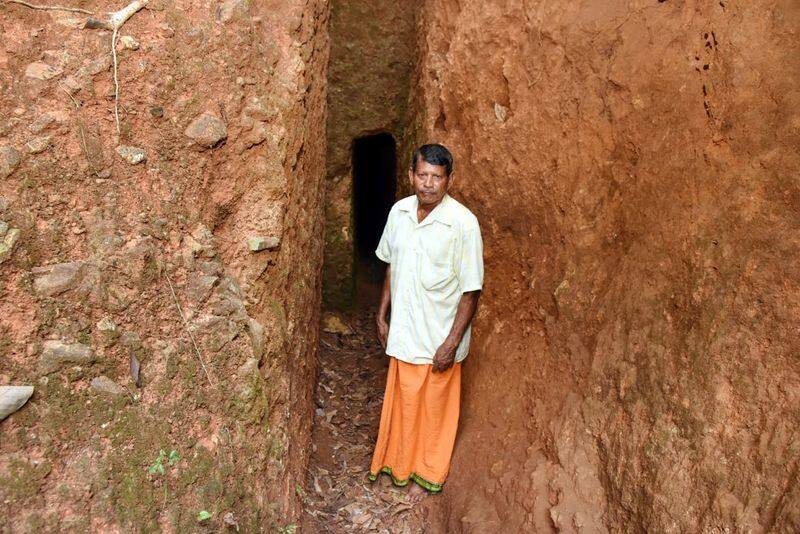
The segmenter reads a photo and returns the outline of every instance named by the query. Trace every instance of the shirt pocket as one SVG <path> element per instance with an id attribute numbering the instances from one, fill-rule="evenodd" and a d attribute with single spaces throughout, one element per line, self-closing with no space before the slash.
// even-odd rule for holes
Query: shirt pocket
<path id="1" fill-rule="evenodd" d="M 418 278 L 423 288 L 429 291 L 434 291 L 446 287 L 456 277 L 453 262 L 453 251 L 454 243 L 452 231 L 448 226 L 436 223 L 426 228 L 426 232 L 420 245 L 417 264 Z"/>

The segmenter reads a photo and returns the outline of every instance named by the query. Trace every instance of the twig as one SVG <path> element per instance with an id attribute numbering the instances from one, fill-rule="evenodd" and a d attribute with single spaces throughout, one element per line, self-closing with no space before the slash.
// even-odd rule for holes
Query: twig
<path id="1" fill-rule="evenodd" d="M 167 281 L 174 301 L 187 332 L 192 342 L 194 349 L 209 382 L 213 387 L 214 385 L 206 368 L 194 337 L 190 329 L 177 298 L 169 277 L 165 272 L 164 275 Z"/>
<path id="2" fill-rule="evenodd" d="M 28 7 L 32 9 L 47 10 L 57 10 L 70 12 L 81 13 L 91 15 L 94 13 L 85 9 L 67 7 L 59 6 L 53 6 L 37 5 L 31 4 L 22 0 L 7 0 L 7 3 L 13 3 L 21 5 Z"/>
<path id="3" fill-rule="evenodd" d="M 88 147 L 86 141 L 85 129 L 80 112 L 80 106 L 69 91 L 60 82 L 58 87 L 63 90 L 72 101 L 75 106 L 78 115 L 77 122 L 79 130 L 81 145 L 89 167 L 96 177 L 100 177 L 97 170 L 94 166 L 88 151 Z"/>
<path id="4" fill-rule="evenodd" d="M 62 85 L 64 84 L 59 83 L 59 88 L 61 88 L 67 95 L 72 101 L 75 106 L 76 110 L 77 110 L 81 109 L 78 103 L 74 98 L 70 92 Z"/>
<path id="5" fill-rule="evenodd" d="M 121 131 L 120 127 L 119 114 L 119 91 L 118 68 L 118 63 L 116 51 L 116 43 L 118 31 L 116 27 L 112 34 L 112 42 L 111 46 L 112 50 L 115 91 L 115 122 L 118 135 Z"/>

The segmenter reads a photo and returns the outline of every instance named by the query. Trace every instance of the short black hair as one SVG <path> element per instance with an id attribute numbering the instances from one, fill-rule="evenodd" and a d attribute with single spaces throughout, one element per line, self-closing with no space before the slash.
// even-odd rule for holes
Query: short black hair
<path id="1" fill-rule="evenodd" d="M 426 162 L 432 165 L 444 166 L 447 177 L 452 173 L 453 161 L 452 155 L 448 149 L 442 145 L 438 144 L 425 144 L 415 149 L 412 157 L 411 170 L 416 172 L 416 165 L 420 157 Z"/>

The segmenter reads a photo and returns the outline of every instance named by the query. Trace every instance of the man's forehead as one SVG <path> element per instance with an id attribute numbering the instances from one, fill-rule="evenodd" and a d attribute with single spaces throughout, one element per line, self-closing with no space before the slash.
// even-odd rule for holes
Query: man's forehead
<path id="1" fill-rule="evenodd" d="M 446 174 L 446 167 L 443 165 L 438 165 L 432 164 L 424 160 L 421 155 L 420 155 L 417 161 L 416 170 L 417 173 L 422 173 L 424 172 L 429 173 Z"/>

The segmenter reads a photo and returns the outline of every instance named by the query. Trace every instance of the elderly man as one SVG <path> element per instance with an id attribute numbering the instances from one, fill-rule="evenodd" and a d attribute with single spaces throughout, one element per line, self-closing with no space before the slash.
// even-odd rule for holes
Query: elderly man
<path id="1" fill-rule="evenodd" d="M 461 363 L 467 356 L 470 340 L 472 319 L 475 313 L 483 281 L 482 239 L 477 219 L 467 208 L 447 194 L 453 183 L 452 156 L 446 148 L 437 144 L 427 144 L 415 150 L 408 176 L 415 194 L 396 202 L 390 212 L 375 255 L 388 264 L 377 319 L 378 336 L 390 360 L 378 437 L 370 469 L 370 479 L 374 481 L 381 472 L 388 473 L 396 485 L 405 486 L 413 480 L 410 498 L 416 501 L 428 492 L 441 492 L 449 469 L 459 418 Z"/>

